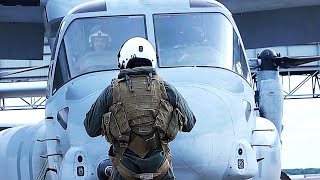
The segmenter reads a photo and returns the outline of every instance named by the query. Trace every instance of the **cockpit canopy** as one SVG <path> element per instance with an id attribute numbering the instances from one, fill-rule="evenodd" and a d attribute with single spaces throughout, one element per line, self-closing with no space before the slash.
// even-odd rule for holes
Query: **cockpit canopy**
<path id="1" fill-rule="evenodd" d="M 116 16 L 112 17 L 88 18 L 77 19 L 72 22 L 67 31 L 64 38 L 66 52 L 72 78 L 73 77 L 85 73 L 100 70 L 104 70 L 117 69 L 117 55 L 120 48 L 124 41 L 134 36 L 146 37 L 145 24 L 144 16 Z"/>
<path id="2" fill-rule="evenodd" d="M 153 14 L 153 24 L 147 23 L 145 15 L 132 15 L 101 17 L 81 18 L 76 19 L 68 26 L 61 45 L 59 51 L 57 67 L 61 66 L 61 73 L 67 72 L 70 74 L 64 76 L 62 82 L 85 73 L 97 71 L 118 69 L 117 58 L 118 52 L 122 44 L 128 39 L 135 36 L 146 37 L 154 34 L 155 44 L 156 51 L 158 55 L 158 67 L 217 67 L 227 69 L 238 73 L 250 82 L 250 76 L 248 67 L 240 41 L 230 21 L 221 13 L 187 13 Z M 99 39 L 100 50 L 96 52 L 94 48 L 95 39 Z M 63 66 L 63 61 L 68 63 Z"/>
<path id="3" fill-rule="evenodd" d="M 233 43 L 233 29 L 231 24 L 225 17 L 220 14 L 214 13 L 191 13 L 187 14 L 160 14 L 154 16 L 154 22 L 157 46 L 160 65 L 161 67 L 182 66 L 212 66 L 221 67 L 229 69 L 232 69 Z"/>

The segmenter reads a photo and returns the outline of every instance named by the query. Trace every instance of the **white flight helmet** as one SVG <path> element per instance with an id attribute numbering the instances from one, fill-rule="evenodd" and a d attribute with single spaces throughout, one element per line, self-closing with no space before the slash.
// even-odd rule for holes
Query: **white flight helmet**
<path id="1" fill-rule="evenodd" d="M 92 44 L 93 38 L 96 37 L 104 37 L 106 38 L 108 43 L 112 42 L 111 41 L 111 37 L 106 33 L 102 31 L 102 27 L 98 25 L 96 26 L 95 26 L 91 29 L 91 33 L 88 40 L 89 40 L 90 47 Z"/>
<path id="2" fill-rule="evenodd" d="M 152 45 L 149 41 L 144 38 L 140 37 L 133 37 L 124 42 L 118 54 L 118 60 L 119 64 L 118 65 L 120 69 L 133 68 L 133 67 L 146 66 L 151 66 L 155 68 L 157 63 L 157 58 L 156 53 Z"/>

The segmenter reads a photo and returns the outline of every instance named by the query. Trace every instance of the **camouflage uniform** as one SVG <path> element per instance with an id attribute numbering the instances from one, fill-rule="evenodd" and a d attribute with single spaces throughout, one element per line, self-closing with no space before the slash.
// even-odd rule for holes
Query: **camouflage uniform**
<path id="1" fill-rule="evenodd" d="M 162 146 L 158 146 L 151 150 L 142 158 L 134 152 L 127 148 L 124 153 L 120 164 L 133 172 L 137 173 L 156 172 L 163 165 L 166 160 L 166 156 L 163 150 Z M 101 135 L 102 131 L 102 119 L 105 114 L 109 112 L 110 108 L 113 104 L 113 95 L 112 85 L 109 85 L 101 94 L 88 112 L 84 121 L 84 125 L 89 136 L 94 137 Z M 196 121 L 194 114 L 188 106 L 185 100 L 175 88 L 167 82 L 163 81 L 165 89 L 168 99 L 169 103 L 175 108 L 179 109 L 181 113 L 185 116 L 187 121 L 183 123 L 181 131 L 186 132 L 190 132 L 194 125 Z M 118 79 L 124 78 L 125 76 L 146 75 L 150 74 L 156 75 L 155 69 L 150 67 L 137 67 L 137 68 L 121 70 L 118 76 Z M 167 172 L 161 179 L 174 179 L 174 175 L 171 166 Z M 113 175 L 113 179 L 124 179 L 118 171 L 116 170 Z M 114 148 L 111 152 L 118 153 L 119 145 L 118 143 L 113 143 Z M 150 138 L 150 134 L 142 137 L 143 140 Z M 114 156 L 110 152 L 109 155 Z"/>

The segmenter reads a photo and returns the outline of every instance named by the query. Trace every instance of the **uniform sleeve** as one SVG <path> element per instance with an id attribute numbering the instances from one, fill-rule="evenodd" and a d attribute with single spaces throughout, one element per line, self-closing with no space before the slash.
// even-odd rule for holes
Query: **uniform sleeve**
<path id="1" fill-rule="evenodd" d="M 101 135 L 101 128 L 102 118 L 104 114 L 108 112 L 110 107 L 112 103 L 112 87 L 110 86 L 108 86 L 100 95 L 95 102 L 91 107 L 90 110 L 86 113 L 86 117 L 84 121 L 84 125 L 88 135 L 91 137 L 95 137 Z"/>
<path id="2" fill-rule="evenodd" d="M 189 107 L 187 103 L 183 97 L 176 89 L 176 88 L 167 82 L 164 81 L 165 88 L 167 92 L 169 98 L 169 102 L 173 105 L 174 108 L 178 108 L 181 112 L 182 114 L 186 116 L 187 120 L 186 124 L 183 126 L 182 131 L 185 132 L 190 132 L 194 126 L 196 122 L 196 119 L 192 111 Z"/>

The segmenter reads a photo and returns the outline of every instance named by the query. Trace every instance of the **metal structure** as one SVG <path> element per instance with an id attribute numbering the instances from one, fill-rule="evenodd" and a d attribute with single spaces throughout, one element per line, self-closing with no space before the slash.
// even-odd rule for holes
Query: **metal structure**
<path id="1" fill-rule="evenodd" d="M 259 48 L 275 46 L 288 46 L 297 45 L 316 42 L 320 42 L 320 34 L 319 36 L 320 24 L 317 17 L 320 15 L 320 1 L 316 0 L 271 0 L 257 0 L 253 1 L 249 0 L 218 0 L 221 2 L 229 9 L 230 9 L 241 33 L 246 49 Z"/>
<path id="2" fill-rule="evenodd" d="M 21 93 L 17 92 L 0 90 L 0 111 L 7 110 L 35 109 L 44 108 L 45 106 L 45 92 L 48 70 L 47 66 L 46 68 L 32 70 L 8 76 L 6 78 L 0 79 L 0 86 L 15 86 L 16 88 L 20 87 Z M 293 68 L 280 68 L 279 70 L 282 77 L 282 81 L 284 89 L 284 99 L 295 99 L 320 98 L 320 82 L 319 78 L 320 62 L 313 62 Z M 30 68 L 35 66 L 48 65 L 49 63 L 51 53 L 47 43 L 44 48 L 46 51 L 43 56 L 43 61 L 32 61 L 23 60 L 19 61 L 15 60 L 0 60 L 0 72 L 11 70 L 20 70 L 24 68 Z M 283 56 L 320 56 L 320 43 L 314 44 L 294 46 L 270 47 Z M 255 58 L 264 48 L 260 48 L 258 49 L 251 49 L 247 50 L 247 54 L 248 58 Z M 26 93 L 28 84 L 34 84 L 37 83 L 39 87 L 36 89 L 30 90 L 30 93 Z M 252 70 L 254 81 L 256 82 L 255 76 L 256 70 Z M 302 87 L 308 90 L 306 91 L 301 91 Z"/>
<path id="3" fill-rule="evenodd" d="M 257 96 L 255 100 L 253 85 L 245 55 L 245 49 L 238 29 L 231 13 L 222 5 L 214 0 L 144 1 L 136 0 L 125 3 L 116 0 L 104 1 L 89 1 L 85 3 L 78 1 L 51 0 L 44 1 L 46 9 L 45 26 L 48 42 L 53 53 L 50 63 L 47 88 L 34 86 L 28 87 L 22 92 L 19 87 L 2 88 L 1 98 L 21 97 L 31 108 L 39 107 L 37 103 L 45 102 L 42 98 L 32 100 L 32 102 L 25 101 L 25 97 L 35 97 L 37 90 L 47 96 L 45 119 L 37 124 L 15 127 L 0 132 L 0 140 L 3 144 L 0 148 L 0 174 L 2 179 L 97 179 L 97 173 L 104 173 L 104 169 L 111 165 L 110 157 L 106 156 L 106 149 L 110 148 L 103 137 L 91 138 L 85 130 L 83 119 L 88 111 L 108 82 L 118 74 L 117 62 L 112 60 L 117 57 L 119 46 L 130 37 L 147 37 L 159 54 L 157 73 L 164 79 L 176 87 L 185 98 L 197 118 L 197 124 L 192 132 L 177 137 L 170 145 L 171 151 L 175 156 L 172 161 L 177 179 L 247 179 L 262 180 L 279 179 L 281 172 L 281 141 L 283 106 L 283 91 L 278 67 L 287 68 L 285 61 L 293 67 L 310 62 L 307 57 L 303 63 L 296 61 L 287 62 L 293 58 L 277 56 L 275 52 L 269 49 L 262 51 L 254 68 L 260 68 L 257 72 Z M 98 24 L 107 27 L 111 36 L 116 37 L 106 52 L 93 52 L 88 39 L 90 30 Z M 314 64 L 311 70 L 294 71 L 298 75 L 304 75 L 316 70 Z M 18 74 L 3 71 L 0 77 L 16 76 Z M 8 57 L 17 57 L 11 52 L 1 54 Z M 132 31 L 122 31 L 124 27 L 130 27 Z M 31 66 L 23 72 L 36 70 Z M 102 169 L 103 161 L 109 162 Z M 38 51 L 34 51 L 31 55 L 37 56 Z M 292 95 L 295 91 L 290 90 L 288 94 Z M 63 6 L 68 8 L 57 8 L 57 5 Z M 34 81 L 25 79 L 28 84 Z M 61 27 L 56 27 L 61 21 Z M 91 149 L 98 146 L 103 148 Z M 319 60 L 318 56 L 313 61 Z"/>
<path id="4" fill-rule="evenodd" d="M 317 19 L 314 19 L 318 10 L 320 3 L 318 0 L 307 0 L 303 1 L 295 0 L 285 0 L 280 2 L 277 0 L 270 0 L 266 1 L 258 0 L 257 1 L 245 0 L 239 2 L 235 0 L 228 1 L 224 0 L 218 0 L 222 3 L 232 12 L 245 42 L 245 47 L 252 47 L 252 43 L 259 42 L 255 46 L 259 47 L 268 39 L 272 41 L 273 45 L 278 44 L 278 41 L 284 44 L 294 46 L 286 47 L 273 47 L 274 50 L 284 56 L 313 56 L 320 55 L 319 51 L 320 47 L 319 43 L 304 45 L 295 45 L 302 40 L 298 37 L 305 37 L 299 34 L 307 29 L 302 30 L 301 27 L 306 27 L 304 19 L 307 18 L 309 24 L 313 24 L 312 28 L 312 32 L 306 33 L 311 37 L 317 37 Z M 10 42 L 10 44 L 1 44 L 2 50 L 7 51 L 8 48 L 14 49 L 20 53 L 3 54 L 0 58 L 0 72 L 16 70 L 20 71 L 20 69 L 49 65 L 51 53 L 47 36 L 51 40 L 58 27 L 61 18 L 45 23 L 43 21 L 43 13 L 50 13 L 51 10 L 45 10 L 43 7 L 47 1 L 31 0 L 16 1 L 18 0 L 5 0 L 1 2 L 0 11 L 0 27 L 2 34 L 3 42 Z M 319 98 L 319 62 L 295 68 L 280 69 L 280 74 L 284 75 L 283 86 L 288 88 L 284 90 L 285 99 L 294 99 L 315 98 Z M 2 95 L 5 93 L 0 91 L 0 100 L 1 98 L 0 110 L 25 109 L 43 108 L 44 104 L 35 104 L 37 98 L 44 97 L 45 91 L 44 86 L 41 93 L 36 92 L 31 95 L 13 93 L 10 97 Z M 0 87 L 9 86 L 8 83 L 30 82 L 47 81 L 48 68 L 41 68 L 0 78 Z M 278 17 L 272 20 L 273 28 L 291 29 L 289 30 L 296 33 L 286 37 L 285 31 L 270 31 L 263 26 L 258 25 L 259 22 L 268 22 L 268 16 L 270 19 L 270 14 L 277 14 Z M 254 58 L 263 49 L 247 49 L 248 58 Z M 26 104 L 21 105 L 9 105 L 10 98 L 19 98 Z M 43 34 L 43 29 L 49 26 L 53 27 L 47 31 L 53 33 L 53 35 L 47 33 L 45 38 L 41 40 L 37 34 Z M 27 47 L 30 43 L 35 44 L 38 50 L 34 52 L 22 47 Z M 40 49 L 43 51 L 43 58 L 39 60 L 28 60 L 28 57 L 37 59 Z M 295 75 L 306 77 L 297 84 L 291 83 L 296 81 Z M 307 93 L 299 92 L 299 89 L 307 86 L 311 90 Z M 14 34 L 20 41 L 9 41 Z M 259 35 L 264 34 L 263 42 L 259 41 L 263 40 L 257 36 L 251 36 L 255 34 Z M 42 41 L 44 44 L 43 48 L 38 48 Z M 24 37 L 16 36 L 23 33 Z M 313 42 L 309 40 L 304 39 L 305 42 Z M 260 33 L 252 33 L 253 30 Z M 270 33 L 271 32 L 283 32 L 281 33 Z M 23 30 L 20 32 L 14 32 L 18 30 Z M 28 13 L 28 17 L 23 15 Z M 274 24 L 276 19 L 278 23 Z M 289 15 L 293 13 L 297 15 Z M 24 58 L 21 54 L 25 54 Z M 33 36 L 33 39 L 28 38 Z M 291 23 L 296 22 L 297 24 Z"/>
<path id="5" fill-rule="evenodd" d="M 286 91 L 284 91 L 285 95 L 284 96 L 285 99 L 300 99 L 315 98 L 319 98 L 320 96 L 319 92 L 320 88 L 319 77 L 319 70 L 315 71 L 311 71 L 312 74 L 305 75 L 308 76 L 298 84 L 298 85 L 291 89 L 291 88 L 290 87 L 288 92 Z M 297 91 L 298 90 L 308 82 L 311 81 L 312 85 L 311 83 L 312 92 L 311 94 L 305 93 L 307 94 L 300 94 L 296 93 Z M 291 83 L 290 78 L 291 77 L 290 72 L 288 72 L 289 82 L 289 88 L 290 86 Z"/>
<path id="6" fill-rule="evenodd" d="M 171 152 L 176 155 L 172 160 L 177 179 L 251 179 L 279 179 L 281 170 L 280 163 L 280 131 L 282 104 L 277 102 L 282 99 L 281 95 L 274 99 L 268 98 L 268 94 L 261 93 L 261 99 L 269 99 L 271 103 L 276 102 L 280 107 L 270 120 L 266 119 L 271 110 L 265 106 L 261 110 L 265 116 L 257 117 L 250 74 L 244 54 L 245 50 L 238 30 L 229 11 L 216 1 L 183 0 L 171 1 L 125 1 L 111 0 L 106 4 L 102 1 L 91 1 L 71 8 L 63 20 L 55 40 L 54 53 L 49 70 L 45 119 L 37 124 L 0 131 L 0 142 L 4 142 L 0 149 L 0 174 L 3 179 L 60 179 L 97 179 L 97 173 L 102 172 L 111 162 L 105 154 L 109 146 L 103 137 L 90 138 L 84 128 L 83 119 L 90 106 L 105 87 L 118 73 L 117 62 L 112 60 L 117 57 L 119 48 L 124 41 L 134 36 L 147 37 L 159 54 L 157 73 L 164 79 L 176 87 L 185 98 L 197 118 L 197 124 L 192 132 L 181 134 L 170 145 Z M 97 24 L 108 27 L 108 34 L 113 38 L 110 47 L 104 53 L 94 52 L 87 46 L 90 30 Z M 46 8 L 61 16 L 65 15 L 62 9 L 55 8 L 57 4 L 67 6 L 64 0 L 58 2 L 48 1 Z M 281 84 L 277 78 L 271 88 L 276 88 Z M 58 18 L 48 13 L 47 16 L 50 22 Z M 216 51 L 221 53 L 221 57 L 211 55 Z M 131 31 L 123 31 L 123 27 L 130 27 Z M 281 94 L 282 88 L 276 91 Z M 198 30 L 209 33 L 202 34 Z M 109 164 L 101 164 L 107 160 Z M 189 26 L 191 21 L 195 26 Z M 27 158 L 21 154 L 28 154 Z M 263 78 L 268 77 L 267 72 Z"/>
<path id="7" fill-rule="evenodd" d="M 6 110 L 19 110 L 36 109 L 44 109 L 45 107 L 45 97 L 26 97 L 24 98 L 19 98 L 20 102 L 21 103 L 16 102 L 12 103 L 10 101 L 12 100 L 17 101 L 17 99 L 5 99 L 5 98 L 0 100 L 0 109 L 1 111 Z"/>
<path id="8" fill-rule="evenodd" d="M 0 59 L 0 73 L 7 72 L 17 72 L 7 76 L 0 78 L 0 111 L 9 110 L 41 109 L 45 109 L 45 92 L 48 76 L 48 66 L 50 61 L 51 53 L 47 39 L 47 38 L 44 39 L 43 56 L 43 60 L 18 60 Z"/>
<path id="9" fill-rule="evenodd" d="M 320 77 L 319 73 L 320 67 L 320 61 L 310 63 L 291 68 L 280 68 L 279 71 L 282 76 L 282 84 L 284 88 L 284 99 L 298 99 L 319 98 L 320 96 L 320 83 L 319 79 Z M 320 56 L 320 43 L 313 43 L 315 44 L 301 45 L 292 46 L 270 47 L 283 56 L 295 56 L 299 57 L 312 56 Z M 264 49 L 262 47 L 258 49 L 251 49 L 247 51 L 248 58 L 253 58 L 257 57 L 259 53 Z M 256 83 L 256 70 L 252 68 L 253 78 Z"/>

